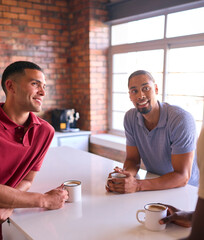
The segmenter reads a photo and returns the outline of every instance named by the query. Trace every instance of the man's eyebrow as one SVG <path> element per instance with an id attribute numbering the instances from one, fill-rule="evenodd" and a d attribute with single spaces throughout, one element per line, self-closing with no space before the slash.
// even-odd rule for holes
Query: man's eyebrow
<path id="1" fill-rule="evenodd" d="M 30 81 L 35 81 L 41 84 L 41 83 L 45 85 L 47 84 L 45 83 L 44 83 L 41 81 L 37 79 L 32 78 Z"/>
<path id="2" fill-rule="evenodd" d="M 145 83 L 144 83 L 140 86 L 144 86 L 149 84 L 149 82 Z"/>
<path id="3" fill-rule="evenodd" d="M 136 86 L 132 86 L 132 87 L 129 88 L 131 89 L 137 89 L 137 87 Z M 149 84 L 148 81 L 147 83 L 144 83 L 140 86 L 144 86 Z"/>

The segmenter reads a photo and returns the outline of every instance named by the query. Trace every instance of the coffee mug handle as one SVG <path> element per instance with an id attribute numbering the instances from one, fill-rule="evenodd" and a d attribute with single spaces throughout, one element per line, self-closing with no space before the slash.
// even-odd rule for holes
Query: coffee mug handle
<path id="1" fill-rule="evenodd" d="M 136 217 L 139 223 L 144 224 L 146 222 L 141 220 L 139 218 L 139 213 L 143 212 L 144 214 L 145 212 L 145 210 L 138 210 L 136 214 Z"/>

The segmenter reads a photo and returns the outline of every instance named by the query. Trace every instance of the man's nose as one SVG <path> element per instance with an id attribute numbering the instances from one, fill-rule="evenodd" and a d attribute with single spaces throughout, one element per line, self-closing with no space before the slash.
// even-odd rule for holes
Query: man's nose
<path id="1" fill-rule="evenodd" d="M 145 98 L 145 93 L 144 95 L 143 91 L 139 91 L 138 94 L 138 99 L 142 99 Z"/>
<path id="2" fill-rule="evenodd" d="M 39 91 L 38 91 L 40 95 L 45 96 L 46 94 L 45 88 L 41 86 L 39 89 Z"/>

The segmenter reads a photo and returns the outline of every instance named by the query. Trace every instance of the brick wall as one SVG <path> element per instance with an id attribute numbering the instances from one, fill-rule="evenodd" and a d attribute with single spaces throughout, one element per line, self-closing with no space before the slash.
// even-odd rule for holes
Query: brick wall
<path id="1" fill-rule="evenodd" d="M 55 108 L 74 108 L 80 113 L 79 128 L 86 130 L 90 130 L 94 132 L 103 132 L 107 130 L 107 65 L 106 67 L 108 40 L 108 27 L 103 23 L 107 18 L 105 7 L 106 0 L 100 0 L 96 1 L 90 0 L 29 0 L 0 0 L 0 76 L 5 67 L 12 62 L 20 60 L 25 60 L 32 61 L 40 65 L 44 69 L 47 80 L 47 95 L 44 102 L 44 110 L 41 116 L 49 121 L 49 111 Z M 4 101 L 5 99 L 2 89 L 0 92 L 0 101 Z"/>
<path id="2" fill-rule="evenodd" d="M 105 4 L 108 0 L 99 0 L 95 1 L 91 0 L 77 0 L 73 1 L 69 1 L 69 5 L 70 13 L 69 17 L 70 27 L 70 42 L 71 46 L 70 51 L 70 59 L 69 59 L 71 71 L 71 78 L 72 86 L 73 106 L 77 106 L 77 109 L 80 113 L 81 117 L 78 124 L 84 129 L 89 129 L 95 132 L 103 132 L 107 130 L 107 68 L 106 64 L 107 60 L 108 34 L 108 27 L 103 22 L 107 20 L 107 13 L 105 9 Z"/>

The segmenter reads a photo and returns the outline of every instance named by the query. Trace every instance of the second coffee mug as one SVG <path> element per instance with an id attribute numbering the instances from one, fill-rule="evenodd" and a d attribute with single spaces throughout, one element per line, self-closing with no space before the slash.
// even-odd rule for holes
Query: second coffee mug
<path id="1" fill-rule="evenodd" d="M 161 204 L 155 203 L 149 203 L 144 206 L 144 209 L 138 210 L 136 214 L 137 221 L 145 225 L 146 228 L 153 231 L 160 231 L 165 229 L 166 225 L 167 224 L 159 224 L 159 220 L 167 216 L 167 207 Z M 146 214 L 144 220 L 141 220 L 139 217 L 140 213 Z"/>

